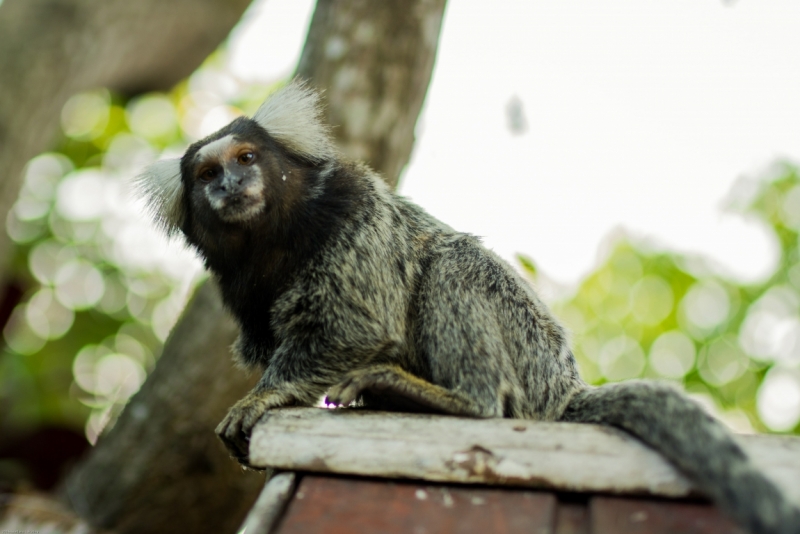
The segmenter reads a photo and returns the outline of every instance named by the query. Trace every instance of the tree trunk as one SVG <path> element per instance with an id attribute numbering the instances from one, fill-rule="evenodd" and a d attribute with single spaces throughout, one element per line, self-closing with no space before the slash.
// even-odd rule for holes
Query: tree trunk
<path id="1" fill-rule="evenodd" d="M 311 27 L 296 74 L 326 91 L 328 121 L 332 125 L 341 149 L 350 158 L 367 162 L 380 173 L 392 188 L 396 188 L 400 174 L 409 160 L 415 138 L 414 130 L 431 77 L 445 4 L 445 0 L 397 0 L 377 2 L 370 0 L 319 0 L 313 17 Z"/>
<path id="2" fill-rule="evenodd" d="M 263 483 L 263 477 L 255 472 L 244 475 L 238 465 L 228 457 L 213 433 L 213 424 L 225 415 L 227 407 L 239 398 L 242 390 L 253 385 L 256 377 L 246 378 L 244 373 L 232 369 L 228 351 L 237 328 L 222 308 L 215 284 L 206 282 L 196 293 L 180 321 L 169 337 L 162 357 L 140 390 L 131 400 L 111 431 L 101 439 L 89 458 L 70 475 L 63 491 L 76 513 L 95 524 L 121 532 L 233 532 L 240 523 Z"/>
<path id="3" fill-rule="evenodd" d="M 231 404 L 249 388 L 242 371 L 232 367 L 228 348 L 235 335 L 211 283 L 204 284 L 174 329 L 154 370 L 139 393 L 135 395 L 109 433 L 101 438 L 90 456 L 68 477 L 64 491 L 76 511 L 94 524 L 121 532 L 227 532 L 243 519 L 242 512 L 254 502 L 263 479 L 253 473 L 243 473 L 228 456 L 212 431 Z M 395 0 L 377 3 L 366 0 L 319 0 L 297 74 L 329 92 L 329 113 L 346 153 L 370 162 L 393 186 L 409 157 L 413 143 L 413 130 L 430 79 L 445 0 Z M 228 465 L 238 476 L 231 475 L 223 466 Z M 357 113 L 348 111 L 349 107 L 359 108 Z"/>
<path id="4" fill-rule="evenodd" d="M 67 99 L 76 92 L 95 87 L 109 87 L 127 94 L 168 88 L 187 76 L 219 45 L 239 19 L 251 0 L 5 0 L 0 5 L 0 148 L 0 221 L 4 222 L 21 189 L 23 167 L 29 159 L 50 147 L 57 136 L 61 110 Z M 0 232 L 0 280 L 4 279 L 13 246 L 6 232 Z"/>

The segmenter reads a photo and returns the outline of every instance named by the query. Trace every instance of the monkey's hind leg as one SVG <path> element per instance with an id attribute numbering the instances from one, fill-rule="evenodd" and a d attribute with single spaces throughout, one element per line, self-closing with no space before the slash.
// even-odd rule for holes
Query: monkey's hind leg
<path id="1" fill-rule="evenodd" d="M 658 451 L 674 464 L 729 515 L 754 534 L 800 534 L 800 510 L 789 502 L 775 485 L 762 475 L 724 427 L 701 409 L 698 405 L 673 387 L 655 382 L 635 381 L 586 389 L 576 394 L 570 401 L 561 419 L 565 421 L 612 425 L 627 431 Z"/>
<path id="2" fill-rule="evenodd" d="M 338 406 L 346 406 L 361 396 L 365 396 L 376 401 L 374 404 L 382 407 L 389 406 L 403 410 L 433 412 L 474 417 L 486 417 L 480 407 L 461 395 L 412 375 L 396 365 L 380 364 L 349 372 L 341 382 L 331 388 L 326 398 L 326 403 Z"/>

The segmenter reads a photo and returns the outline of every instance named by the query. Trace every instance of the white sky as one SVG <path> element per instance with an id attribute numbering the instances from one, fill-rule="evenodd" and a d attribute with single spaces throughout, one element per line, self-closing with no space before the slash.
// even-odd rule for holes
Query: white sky
<path id="1" fill-rule="evenodd" d="M 760 226 L 721 212 L 721 203 L 738 177 L 759 172 L 777 158 L 800 160 L 800 3 L 796 0 L 740 0 L 731 4 L 716 0 L 660 2 L 640 0 L 502 1 L 498 2 L 455 0 L 448 2 L 434 77 L 419 124 L 416 148 L 399 190 L 452 226 L 484 237 L 485 244 L 510 260 L 517 251 L 530 255 L 547 275 L 563 283 L 574 283 L 593 268 L 602 240 L 618 227 L 676 250 L 698 252 L 711 257 L 739 279 L 756 280 L 768 273 L 777 258 L 774 244 Z M 313 5 L 312 0 L 270 0 L 253 6 L 231 41 L 231 69 L 244 78 L 270 80 L 290 74 L 299 55 Z M 529 130 L 515 137 L 507 127 L 506 105 L 514 95 L 521 99 Z"/>

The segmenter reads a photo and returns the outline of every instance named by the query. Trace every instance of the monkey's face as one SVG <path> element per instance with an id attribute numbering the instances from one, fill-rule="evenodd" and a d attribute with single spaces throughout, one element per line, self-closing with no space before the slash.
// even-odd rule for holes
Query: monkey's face
<path id="1" fill-rule="evenodd" d="M 189 174 L 188 178 L 192 183 L 192 200 L 194 204 L 207 204 L 219 218 L 228 223 L 243 223 L 255 217 L 265 208 L 265 183 L 260 162 L 267 156 L 258 144 L 245 140 L 234 134 L 228 134 L 201 147 L 190 157 Z"/>
<path id="2" fill-rule="evenodd" d="M 273 94 L 251 118 L 240 117 L 210 136 L 191 145 L 181 158 L 159 160 L 148 167 L 135 180 L 135 188 L 158 225 L 170 235 L 182 231 L 192 244 L 199 246 L 215 236 L 217 248 L 224 246 L 237 225 L 246 234 L 256 229 L 273 233 L 283 231 L 308 198 L 319 193 L 320 175 L 313 172 L 324 163 L 332 161 L 338 156 L 327 128 L 320 118 L 322 113 L 318 94 L 301 82 L 295 81 Z"/>

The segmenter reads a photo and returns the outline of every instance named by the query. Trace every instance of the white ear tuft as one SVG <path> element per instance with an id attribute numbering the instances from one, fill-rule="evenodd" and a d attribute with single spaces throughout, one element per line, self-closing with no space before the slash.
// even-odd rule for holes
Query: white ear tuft
<path id="1" fill-rule="evenodd" d="M 158 161 L 150 165 L 139 175 L 134 180 L 135 195 L 144 200 L 148 211 L 157 223 L 169 236 L 180 230 L 184 217 L 182 201 L 183 185 L 181 180 L 180 159 L 167 159 Z"/>
<path id="2" fill-rule="evenodd" d="M 313 162 L 318 163 L 335 158 L 337 153 L 330 134 L 330 129 L 322 118 L 323 111 L 318 92 L 311 88 L 303 81 L 296 79 L 272 95 L 264 102 L 252 118 L 273 137 L 294 153 Z"/>

